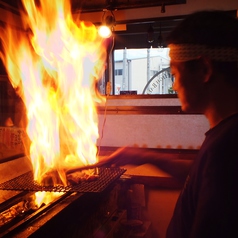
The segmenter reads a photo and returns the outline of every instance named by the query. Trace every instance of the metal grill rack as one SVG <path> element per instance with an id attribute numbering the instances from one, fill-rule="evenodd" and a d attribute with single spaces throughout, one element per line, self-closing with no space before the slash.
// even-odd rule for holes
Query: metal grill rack
<path id="1" fill-rule="evenodd" d="M 76 185 L 62 186 L 64 185 L 50 186 L 43 186 L 38 183 L 33 179 L 33 175 L 31 171 L 21 175 L 15 178 L 0 184 L 0 190 L 6 190 L 29 191 L 35 191 L 58 192 L 73 192 L 92 193 L 96 193 L 101 192 L 106 188 L 113 182 L 117 180 L 126 170 L 122 168 L 99 168 L 99 176 L 96 180 L 92 181 L 83 181 Z"/>

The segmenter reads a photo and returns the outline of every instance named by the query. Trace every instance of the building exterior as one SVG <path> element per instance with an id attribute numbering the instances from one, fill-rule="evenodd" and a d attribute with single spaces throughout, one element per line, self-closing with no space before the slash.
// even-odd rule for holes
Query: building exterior
<path id="1" fill-rule="evenodd" d="M 151 48 L 149 49 L 131 49 L 115 50 L 114 55 L 114 89 L 115 95 L 123 94 L 125 92 L 136 94 L 167 94 L 171 92 L 172 83 L 172 79 L 169 68 L 168 48 L 157 49 Z"/>

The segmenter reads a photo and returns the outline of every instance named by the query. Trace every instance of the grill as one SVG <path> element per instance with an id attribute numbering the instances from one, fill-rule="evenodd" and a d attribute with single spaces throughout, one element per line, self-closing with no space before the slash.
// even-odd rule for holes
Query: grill
<path id="1" fill-rule="evenodd" d="M 125 213 L 120 213 L 121 209 L 118 203 L 118 197 L 121 190 L 121 186 L 125 182 L 119 178 L 126 170 L 122 168 L 113 167 L 111 168 L 97 168 L 97 176 L 95 180 L 83 181 L 75 185 L 70 185 L 44 186 L 35 181 L 31 165 L 28 157 L 20 155 L 6 158 L 0 159 L 0 237 L 24 237 L 40 238 L 43 237 L 91 237 L 110 222 L 114 216 L 119 217 L 115 224 L 119 224 L 120 219 L 125 218 Z M 54 198 L 49 204 L 44 204 L 38 208 L 30 204 L 36 191 L 37 192 L 59 192 L 59 197 Z"/>
<path id="2" fill-rule="evenodd" d="M 1 184 L 0 185 L 0 190 L 5 190 L 28 191 L 36 191 L 59 192 L 69 192 L 92 193 L 96 193 L 101 192 L 122 175 L 125 171 L 125 169 L 117 168 L 99 168 L 99 176 L 96 180 L 92 181 L 83 181 L 80 183 L 76 185 L 62 186 L 64 185 L 50 186 L 43 186 L 34 181 L 32 172 L 30 171 L 10 180 Z"/>

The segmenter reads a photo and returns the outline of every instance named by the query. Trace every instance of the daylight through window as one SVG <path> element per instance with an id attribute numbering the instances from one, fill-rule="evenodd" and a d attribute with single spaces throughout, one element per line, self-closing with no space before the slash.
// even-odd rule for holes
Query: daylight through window
<path id="1" fill-rule="evenodd" d="M 168 94 L 175 93 L 172 89 L 172 85 L 173 81 L 172 77 L 170 73 L 169 63 L 170 61 L 168 51 L 170 50 L 167 48 L 151 48 L 147 49 L 126 49 L 114 50 L 114 67 L 113 80 L 112 84 L 114 88 L 114 95 L 129 94 Z"/>

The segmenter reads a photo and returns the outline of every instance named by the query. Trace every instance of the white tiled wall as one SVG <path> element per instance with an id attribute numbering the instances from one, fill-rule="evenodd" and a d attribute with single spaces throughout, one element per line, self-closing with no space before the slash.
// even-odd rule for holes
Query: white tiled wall
<path id="1" fill-rule="evenodd" d="M 98 142 L 102 146 L 113 146 L 117 147 L 126 146 L 135 146 L 153 148 L 167 148 L 190 149 L 199 149 L 204 138 L 204 133 L 210 128 L 206 118 L 202 115 L 180 114 L 176 115 L 168 114 L 157 115 L 153 114 L 141 114 L 137 115 L 129 114 L 124 115 L 122 114 L 109 114 L 104 117 L 104 115 L 99 115 L 99 127 L 100 137 L 103 133 L 103 138 L 100 138 Z M 109 100 L 108 105 L 119 106 L 132 105 L 130 106 L 143 105 L 153 106 L 166 105 L 179 105 L 178 99 L 163 99 L 135 99 L 130 102 L 130 100 Z M 106 120 L 104 126 L 103 128 L 104 120 Z"/>

